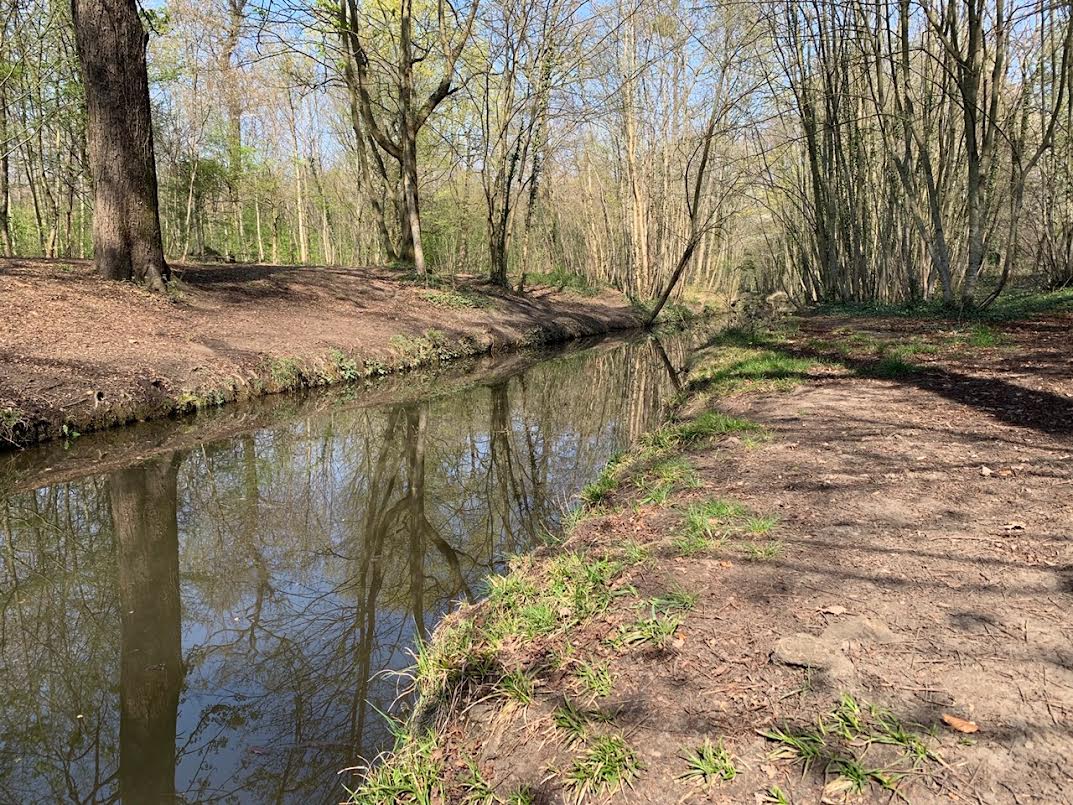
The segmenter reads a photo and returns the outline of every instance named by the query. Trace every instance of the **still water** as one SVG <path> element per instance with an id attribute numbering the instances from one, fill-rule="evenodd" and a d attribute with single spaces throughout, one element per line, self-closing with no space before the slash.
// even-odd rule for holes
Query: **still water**
<path id="1" fill-rule="evenodd" d="M 545 354 L 486 361 L 434 377 L 398 379 L 374 389 L 275 399 L 188 421 L 148 425 L 0 458 L 0 740 L 0 802 L 339 802 L 350 779 L 344 770 L 390 743 L 382 713 L 393 707 L 401 684 L 390 672 L 408 667 L 415 640 L 457 602 L 480 597 L 484 578 L 555 530 L 564 508 L 610 457 L 652 426 L 677 386 L 688 349 L 703 335 L 695 331 L 662 338 L 633 336 Z"/>

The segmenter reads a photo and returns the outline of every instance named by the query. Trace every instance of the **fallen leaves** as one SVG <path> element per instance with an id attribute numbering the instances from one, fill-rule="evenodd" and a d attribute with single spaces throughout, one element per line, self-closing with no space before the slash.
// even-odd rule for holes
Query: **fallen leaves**
<path id="1" fill-rule="evenodd" d="M 958 732 L 967 734 L 976 733 L 979 728 L 975 722 L 961 718 L 952 714 L 944 713 L 941 716 L 941 721 L 952 729 Z"/>

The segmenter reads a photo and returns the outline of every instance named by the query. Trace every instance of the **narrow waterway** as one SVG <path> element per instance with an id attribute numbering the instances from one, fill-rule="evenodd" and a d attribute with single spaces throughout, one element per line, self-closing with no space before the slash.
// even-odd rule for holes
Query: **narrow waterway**
<path id="1" fill-rule="evenodd" d="M 604 340 L 537 356 L 509 356 L 434 376 L 403 378 L 365 390 L 350 389 L 265 401 L 186 421 L 147 425 L 0 458 L 0 802 L 339 802 L 350 766 L 391 743 L 384 719 L 403 685 L 391 672 L 408 667 L 415 640 L 457 602 L 480 597 L 484 578 L 555 531 L 563 510 L 610 457 L 656 423 L 681 379 L 677 374 L 702 333 L 694 330 L 657 339 L 646 335 Z"/>

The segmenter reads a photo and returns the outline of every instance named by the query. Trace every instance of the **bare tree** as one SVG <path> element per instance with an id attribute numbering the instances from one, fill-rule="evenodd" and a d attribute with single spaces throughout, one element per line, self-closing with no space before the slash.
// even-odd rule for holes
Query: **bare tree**
<path id="1" fill-rule="evenodd" d="M 346 38 L 347 55 L 353 66 L 358 107 L 369 136 L 382 151 L 398 163 L 401 179 L 401 201 L 399 208 L 402 236 L 400 259 L 413 265 L 418 273 L 425 273 L 426 267 L 421 235 L 418 159 L 418 134 L 437 107 L 452 93 L 456 64 L 471 34 L 477 10 L 477 3 L 473 1 L 463 18 L 457 8 L 446 0 L 436 0 L 436 45 L 415 42 L 413 0 L 400 0 L 394 39 L 396 63 L 388 81 L 391 86 L 394 105 L 394 121 L 378 106 L 374 105 L 372 65 L 362 30 L 362 17 L 355 0 L 340 0 L 339 19 Z M 423 100 L 416 99 L 415 66 L 428 58 L 433 49 L 437 47 L 441 62 L 440 78 Z M 394 132 L 387 126 L 392 121 Z"/>

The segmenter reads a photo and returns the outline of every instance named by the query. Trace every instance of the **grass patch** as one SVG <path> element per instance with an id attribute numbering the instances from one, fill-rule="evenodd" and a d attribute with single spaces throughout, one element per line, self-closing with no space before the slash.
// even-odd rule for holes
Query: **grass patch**
<path id="1" fill-rule="evenodd" d="M 799 763 L 805 771 L 820 765 L 826 778 L 825 793 L 830 796 L 861 795 L 877 785 L 880 789 L 895 791 L 899 782 L 908 775 L 920 772 L 928 761 L 940 762 L 940 758 L 928 745 L 925 738 L 903 723 L 887 710 L 871 705 L 861 704 L 848 694 L 843 694 L 833 709 L 812 727 L 777 727 L 758 733 L 776 744 L 770 757 Z M 870 762 L 865 759 L 873 746 L 890 747 L 890 752 Z"/>
<path id="2" fill-rule="evenodd" d="M 553 559 L 549 564 L 547 576 L 539 581 L 520 570 L 490 581 L 487 611 L 479 636 L 494 648 L 507 638 L 530 639 L 570 627 L 605 610 L 618 592 L 612 589 L 612 584 L 625 567 L 621 562 L 607 558 L 592 558 L 579 553 L 567 553 Z"/>
<path id="3" fill-rule="evenodd" d="M 672 540 L 671 545 L 677 555 L 684 557 L 691 557 L 710 550 L 718 545 L 720 541 L 711 538 L 703 534 L 695 533 L 687 533 L 677 536 Z"/>
<path id="4" fill-rule="evenodd" d="M 744 419 L 726 415 L 719 412 L 710 411 L 702 414 L 690 421 L 677 425 L 677 435 L 681 443 L 691 444 L 707 438 L 731 433 L 760 431 L 764 429 L 757 423 Z"/>
<path id="5" fill-rule="evenodd" d="M 765 535 L 771 532 L 776 526 L 778 521 L 776 517 L 768 516 L 752 516 L 745 519 L 742 524 L 743 528 L 750 534 L 755 535 Z"/>
<path id="6" fill-rule="evenodd" d="M 910 375 L 920 371 L 920 367 L 893 355 L 885 355 L 875 362 L 859 370 L 860 374 L 864 376 L 885 379 L 894 379 Z"/>
<path id="7" fill-rule="evenodd" d="M 708 738 L 702 745 L 686 753 L 684 757 L 687 768 L 680 778 L 710 785 L 718 781 L 732 781 L 737 775 L 737 771 L 730 753 L 724 746 L 722 738 L 714 745 Z"/>
<path id="8" fill-rule="evenodd" d="M 349 382 L 355 381 L 363 377 L 363 372 L 357 361 L 349 357 L 339 349 L 333 348 L 329 353 L 329 360 L 337 376 L 342 380 Z"/>
<path id="9" fill-rule="evenodd" d="M 466 805 L 493 805 L 500 801 L 492 787 L 484 777 L 478 765 L 474 760 L 467 758 L 466 763 L 467 770 L 460 783 L 463 796 L 462 802 Z"/>
<path id="10" fill-rule="evenodd" d="M 585 504 L 593 505 L 607 501 L 618 488 L 620 483 L 619 476 L 621 457 L 615 457 L 605 466 L 596 479 L 584 487 L 580 493 L 580 498 Z"/>
<path id="11" fill-rule="evenodd" d="M 734 329 L 718 335 L 696 356 L 690 376 L 690 385 L 693 389 L 709 391 L 719 395 L 746 391 L 783 391 L 791 389 L 805 378 L 816 363 L 813 359 L 790 355 L 780 350 L 765 336 L 754 331 Z"/>
<path id="12" fill-rule="evenodd" d="M 594 739 L 584 753 L 575 760 L 565 775 L 574 792 L 576 801 L 580 802 L 591 796 L 609 795 L 631 785 L 641 769 L 641 765 L 634 751 L 621 736 L 609 735 Z"/>
<path id="13" fill-rule="evenodd" d="M 610 695 L 613 690 L 613 679 L 608 662 L 588 662 L 582 661 L 578 666 L 575 677 L 581 686 L 595 697 L 604 697 Z"/>
<path id="14" fill-rule="evenodd" d="M 281 389 L 292 389 L 297 387 L 301 384 L 303 375 L 297 359 L 291 358 L 281 358 L 273 360 L 269 368 L 269 373 L 275 385 Z"/>
<path id="15" fill-rule="evenodd" d="M 370 769 L 358 790 L 348 790 L 350 805 L 394 805 L 399 802 L 431 803 L 435 799 L 443 799 L 443 764 L 437 753 L 437 738 L 431 731 L 416 736 L 403 731 L 396 731 L 395 745 L 390 761 Z"/>
<path id="16" fill-rule="evenodd" d="M 497 685 L 501 695 L 523 706 L 533 704 L 535 688 L 533 678 L 521 670 L 515 670 L 502 677 Z"/>
<path id="17" fill-rule="evenodd" d="M 509 794 L 505 800 L 505 805 L 536 805 L 537 801 L 536 794 L 533 790 L 527 787 L 523 787 Z"/>
<path id="18" fill-rule="evenodd" d="M 686 458 L 681 456 L 673 456 L 659 461 L 635 481 L 635 486 L 644 493 L 640 503 L 647 504 L 666 505 L 672 493 L 680 489 L 694 489 L 700 487 L 700 480 L 694 468 Z"/>
<path id="19" fill-rule="evenodd" d="M 552 721 L 554 725 L 563 735 L 565 743 L 571 747 L 581 745 L 588 739 L 590 731 L 589 727 L 594 722 L 605 722 L 611 719 L 607 716 L 595 710 L 583 709 L 567 698 L 552 714 Z"/>
<path id="20" fill-rule="evenodd" d="M 1073 287 L 1049 291 L 1023 290 L 1010 289 L 1001 294 L 989 308 L 982 310 L 975 308 L 961 308 L 946 306 L 940 300 L 894 305 L 872 304 L 829 304 L 818 306 L 817 313 L 851 317 L 869 317 L 882 316 L 927 319 L 947 319 L 955 317 L 965 320 L 992 321 L 1010 321 L 1026 319 L 1039 314 L 1073 310 Z"/>
<path id="21" fill-rule="evenodd" d="M 421 294 L 426 301 L 439 308 L 456 310 L 463 309 L 478 309 L 491 307 L 491 300 L 466 291 L 452 290 L 428 290 Z"/>
<path id="22" fill-rule="evenodd" d="M 399 334 L 392 336 L 389 342 L 403 365 L 409 368 L 415 368 L 429 363 L 447 361 L 457 357 L 467 351 L 463 343 L 452 345 L 445 334 L 435 329 L 428 329 L 423 334 L 414 336 Z"/>
<path id="23" fill-rule="evenodd" d="M 984 324 L 978 324 L 971 328 L 966 341 L 970 346 L 978 348 L 994 348 L 1002 346 L 1006 340 L 1003 334 L 994 328 Z"/>
<path id="24" fill-rule="evenodd" d="M 665 646 L 667 641 L 677 630 L 681 623 L 681 619 L 673 615 L 661 615 L 653 613 L 651 617 L 639 619 L 631 623 L 621 626 L 609 642 L 614 648 L 630 648 L 648 644 L 661 648 Z"/>
<path id="25" fill-rule="evenodd" d="M 744 543 L 741 547 L 743 558 L 749 561 L 768 561 L 774 559 L 781 553 L 783 547 L 781 542 L 776 541 L 762 544 L 752 543 Z"/>
<path id="26" fill-rule="evenodd" d="M 623 561 L 630 565 L 634 565 L 639 564 L 647 560 L 649 556 L 649 551 L 647 547 L 642 545 L 635 540 L 628 540 L 621 545 L 621 550 Z"/>
<path id="27" fill-rule="evenodd" d="M 698 598 L 697 594 L 688 591 L 682 588 L 677 588 L 667 592 L 660 596 L 652 599 L 650 603 L 653 613 L 659 613 L 666 614 L 672 612 L 682 612 L 692 610 L 696 605 Z"/>

